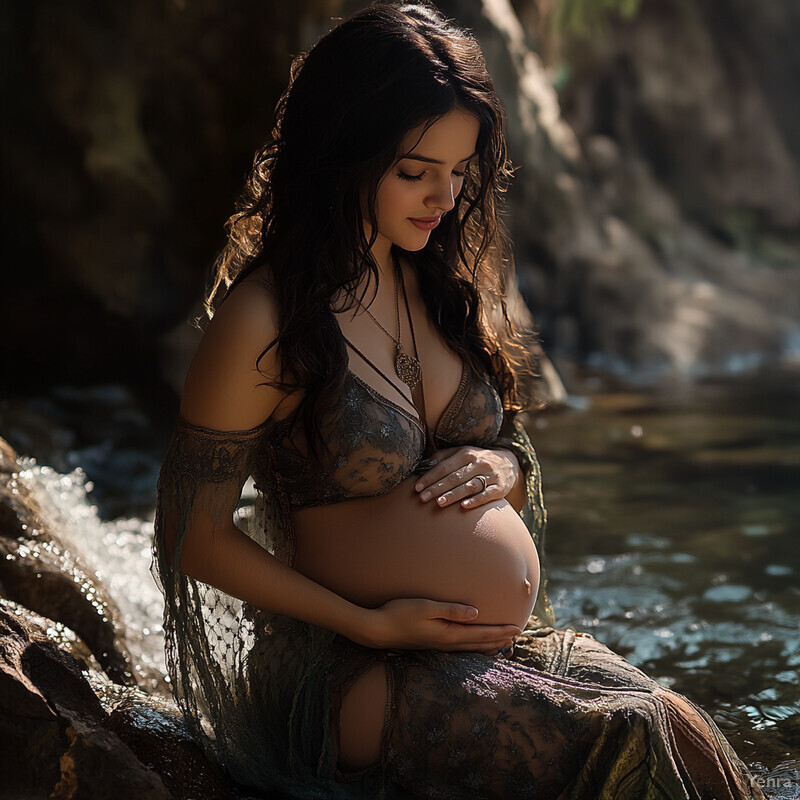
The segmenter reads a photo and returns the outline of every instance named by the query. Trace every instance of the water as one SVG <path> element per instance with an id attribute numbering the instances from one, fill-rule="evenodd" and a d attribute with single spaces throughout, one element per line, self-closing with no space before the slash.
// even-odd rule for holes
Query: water
<path id="1" fill-rule="evenodd" d="M 87 480 L 85 472 L 79 467 L 67 474 L 60 474 L 47 465 L 39 465 L 34 458 L 19 457 L 19 480 L 31 489 L 34 497 L 42 507 L 48 530 L 59 531 L 61 542 L 65 544 L 78 563 L 89 568 L 89 575 L 104 587 L 118 607 L 125 625 L 127 643 L 134 659 L 134 667 L 144 679 L 143 689 L 163 688 L 163 684 L 149 678 L 150 670 L 165 676 L 162 621 L 163 603 L 161 595 L 149 573 L 153 527 L 153 518 L 120 517 L 106 522 L 99 518 L 96 506 L 91 503 L 92 482 Z M 91 585 L 87 583 L 83 593 L 89 601 L 93 601 Z M 24 548 L 21 557 L 26 555 Z"/>
<path id="2" fill-rule="evenodd" d="M 800 515 L 800 375 L 791 374 L 706 384 L 668 392 L 605 391 L 575 399 L 573 410 L 538 415 L 530 430 L 542 464 L 549 517 L 547 548 L 551 595 L 559 623 L 588 631 L 666 685 L 688 696 L 711 714 L 771 797 L 796 797 L 800 786 Z M 171 412 L 155 421 L 133 394 L 121 386 L 84 389 L 60 388 L 49 397 L 10 399 L 0 404 L 0 430 L 24 457 L 21 477 L 33 484 L 68 545 L 103 582 L 125 617 L 132 653 L 142 666 L 163 672 L 160 596 L 149 575 L 155 481 L 167 442 Z"/>
<path id="3" fill-rule="evenodd" d="M 683 693 L 707 710 L 746 761 L 769 771 L 775 796 L 794 796 L 800 784 L 800 596 L 800 376 L 791 374 L 740 381 L 710 382 L 672 393 L 603 392 L 575 405 L 584 409 L 539 415 L 530 430 L 542 464 L 549 517 L 547 546 L 551 594 L 559 624 L 586 630 L 669 687 Z"/>

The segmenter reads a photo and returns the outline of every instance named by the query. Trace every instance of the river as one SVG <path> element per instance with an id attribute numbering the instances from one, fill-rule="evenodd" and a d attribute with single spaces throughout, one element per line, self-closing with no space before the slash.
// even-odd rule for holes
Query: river
<path id="1" fill-rule="evenodd" d="M 747 379 L 708 381 L 656 391 L 607 391 L 576 399 L 571 410 L 539 415 L 529 430 L 540 457 L 548 515 L 547 548 L 551 593 L 559 625 L 586 630 L 667 686 L 688 696 L 708 711 L 746 762 L 758 772 L 776 798 L 800 796 L 800 501 L 800 373 L 786 372 Z"/>

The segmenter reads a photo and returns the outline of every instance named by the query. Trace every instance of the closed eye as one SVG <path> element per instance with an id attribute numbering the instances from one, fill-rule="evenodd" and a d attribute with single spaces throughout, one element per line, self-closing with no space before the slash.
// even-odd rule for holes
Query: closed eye
<path id="1" fill-rule="evenodd" d="M 398 171 L 398 177 L 406 181 L 417 181 L 421 180 L 425 173 L 423 172 L 417 175 L 410 175 L 401 171 Z"/>
<path id="2" fill-rule="evenodd" d="M 401 171 L 398 171 L 398 177 L 403 180 L 413 182 L 420 181 L 424 177 L 425 173 L 424 171 L 417 175 L 410 175 Z M 465 171 L 453 171 L 451 174 L 457 177 L 462 178 L 466 175 Z"/>

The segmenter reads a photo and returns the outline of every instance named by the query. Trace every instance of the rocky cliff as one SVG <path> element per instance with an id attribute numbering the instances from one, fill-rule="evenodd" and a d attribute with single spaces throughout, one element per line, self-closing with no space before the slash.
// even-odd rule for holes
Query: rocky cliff
<path id="1" fill-rule="evenodd" d="M 634 20 L 614 20 L 602 34 L 548 34 L 545 0 L 442 2 L 440 8 L 477 33 L 508 113 L 511 153 L 519 171 L 509 200 L 520 286 L 549 352 L 560 366 L 596 364 L 638 376 L 665 372 L 689 375 L 784 355 L 797 347 L 800 286 L 798 256 L 800 113 L 791 98 L 800 70 L 794 44 L 800 21 L 791 0 L 754 4 L 732 0 L 646 0 Z M 293 54 L 310 45 L 336 18 L 361 5 L 347 0 L 299 0 L 293 4 L 204 0 L 103 3 L 42 1 L 34 4 L 5 4 L 0 21 L 6 68 L 3 72 L 3 181 L 6 269 L 0 311 L 8 332 L 0 345 L 5 372 L 21 382 L 116 380 L 153 381 L 155 370 L 176 386 L 195 340 L 185 321 L 192 316 L 252 152 L 264 139 Z"/>

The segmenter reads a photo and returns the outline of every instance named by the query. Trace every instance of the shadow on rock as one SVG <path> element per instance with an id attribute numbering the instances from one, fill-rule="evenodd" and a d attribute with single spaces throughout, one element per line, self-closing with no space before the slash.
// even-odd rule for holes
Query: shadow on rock
<path id="1" fill-rule="evenodd" d="M 0 748 L 0 770 L 4 777 L 0 800 L 49 798 L 53 800 L 149 798 L 224 800 L 235 797 L 234 791 L 217 773 L 186 732 L 177 708 L 166 700 L 146 695 L 137 689 L 111 683 L 105 675 L 86 668 L 58 642 L 51 641 L 47 636 L 58 624 L 29 614 L 24 608 L 7 601 L 0 601 L 0 739 L 16 746 Z"/>

